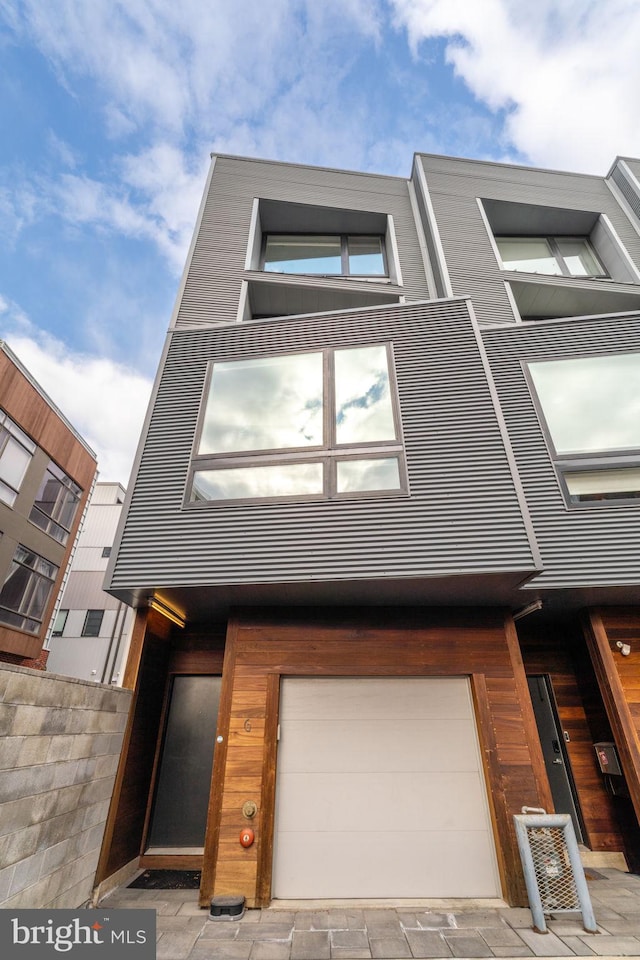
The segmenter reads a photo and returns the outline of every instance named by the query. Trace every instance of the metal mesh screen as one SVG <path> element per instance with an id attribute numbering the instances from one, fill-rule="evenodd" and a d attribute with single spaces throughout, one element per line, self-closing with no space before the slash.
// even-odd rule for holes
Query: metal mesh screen
<path id="1" fill-rule="evenodd" d="M 575 911 L 581 908 L 577 889 L 572 870 L 562 827 L 527 827 L 527 835 L 532 855 L 537 883 L 544 912 Z"/>

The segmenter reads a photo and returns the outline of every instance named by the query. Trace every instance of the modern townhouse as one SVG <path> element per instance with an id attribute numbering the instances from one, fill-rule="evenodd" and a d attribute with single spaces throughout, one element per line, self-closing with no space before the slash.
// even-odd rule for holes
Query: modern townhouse
<path id="1" fill-rule="evenodd" d="M 107 575 L 109 593 L 138 609 L 124 683 L 136 691 L 98 873 L 99 882 L 128 866 L 202 868 L 201 903 L 214 895 L 241 894 L 254 906 L 279 898 L 503 897 L 514 905 L 526 902 L 512 819 L 524 806 L 569 813 L 584 850 L 622 856 L 635 868 L 640 854 L 640 161 L 619 158 L 606 178 L 418 154 L 409 179 L 223 156 L 214 156 Z"/>

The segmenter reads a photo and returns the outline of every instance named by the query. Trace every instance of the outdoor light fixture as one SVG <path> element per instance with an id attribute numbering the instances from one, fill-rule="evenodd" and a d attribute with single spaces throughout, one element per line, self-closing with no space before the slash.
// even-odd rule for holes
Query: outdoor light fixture
<path id="1" fill-rule="evenodd" d="M 184 629 L 186 622 L 184 615 L 183 615 L 160 599 L 153 596 L 148 598 L 148 604 L 149 608 L 155 610 L 180 627 Z"/>
<path id="2" fill-rule="evenodd" d="M 538 610 L 542 609 L 543 605 L 543 600 L 538 599 L 513 612 L 513 621 L 518 620 Z"/>

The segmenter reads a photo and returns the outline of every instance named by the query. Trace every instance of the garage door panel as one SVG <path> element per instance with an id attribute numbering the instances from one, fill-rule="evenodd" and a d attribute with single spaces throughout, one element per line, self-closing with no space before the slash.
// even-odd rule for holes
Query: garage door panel
<path id="1" fill-rule="evenodd" d="M 425 689 L 423 678 L 296 678 L 293 684 L 288 680 L 283 684 L 281 706 L 289 720 L 331 718 L 338 720 L 362 719 L 383 720 L 390 717 L 397 719 L 404 717 L 408 719 L 426 718 L 443 719 L 468 718 L 474 716 L 468 686 L 457 678 L 438 678 L 435 684 Z M 395 690 L 402 692 L 399 699 L 392 694 Z"/>
<path id="2" fill-rule="evenodd" d="M 411 773 L 389 774 L 370 772 L 346 779 L 340 773 L 286 774 L 281 778 L 278 802 L 278 818 L 288 831 L 347 831 L 362 832 L 386 830 L 389 822 L 389 812 L 393 810 L 394 828 L 399 832 L 412 832 L 416 826 L 429 825 L 429 829 L 453 830 L 457 829 L 480 830 L 485 828 L 484 787 L 477 773 Z M 313 805 L 308 803 L 309 792 L 313 797 Z M 447 804 L 442 803 L 442 796 L 448 797 Z"/>
<path id="3" fill-rule="evenodd" d="M 398 898 L 485 897 L 498 896 L 494 873 L 491 867 L 492 853 L 486 833 L 460 830 L 453 833 L 415 832 L 405 837 L 399 847 L 395 833 L 374 833 L 363 846 L 358 835 L 339 833 L 289 833 L 280 838 L 280 848 L 274 879 L 274 886 L 280 898 Z M 299 870 L 301 861 L 306 865 L 304 870 Z"/>
<path id="4" fill-rule="evenodd" d="M 501 895 L 493 838 L 469 684 L 466 678 L 299 678 L 282 680 L 280 706 L 281 737 L 278 749 L 274 851 L 273 896 L 295 898 L 493 897 Z"/>
<path id="5" fill-rule="evenodd" d="M 281 724 L 280 761 L 288 771 L 302 772 L 324 770 L 363 771 L 377 769 L 383 764 L 388 771 L 419 770 L 427 768 L 434 770 L 477 770 L 477 750 L 474 740 L 474 722 L 470 719 L 431 719 L 399 720 L 390 718 L 385 720 L 354 719 L 347 723 L 343 720 L 307 720 Z"/>

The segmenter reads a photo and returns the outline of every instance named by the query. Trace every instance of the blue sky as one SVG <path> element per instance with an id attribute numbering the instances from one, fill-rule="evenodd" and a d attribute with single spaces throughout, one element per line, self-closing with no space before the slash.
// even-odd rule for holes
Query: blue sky
<path id="1" fill-rule="evenodd" d="M 99 0 L 0 0 L 0 333 L 98 453 L 102 478 L 126 481 L 190 238 L 212 151 L 409 176 L 414 150 L 605 174 L 616 155 L 640 156 L 640 4 L 635 0 L 379 0 Z"/>

